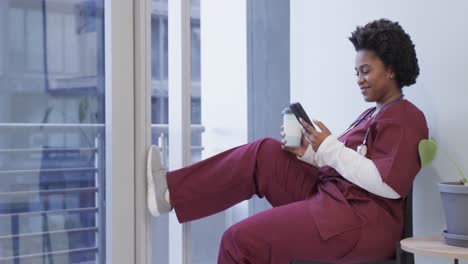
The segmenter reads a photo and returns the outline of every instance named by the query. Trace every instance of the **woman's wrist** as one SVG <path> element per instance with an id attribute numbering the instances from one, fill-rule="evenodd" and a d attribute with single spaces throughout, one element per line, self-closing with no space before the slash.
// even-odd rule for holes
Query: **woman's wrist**
<path id="1" fill-rule="evenodd" d="M 313 151 L 313 150 L 310 144 L 306 147 L 305 147 L 303 152 L 302 155 L 298 155 L 296 156 L 300 159 L 305 159 L 310 156 L 311 156 L 311 155 Z"/>

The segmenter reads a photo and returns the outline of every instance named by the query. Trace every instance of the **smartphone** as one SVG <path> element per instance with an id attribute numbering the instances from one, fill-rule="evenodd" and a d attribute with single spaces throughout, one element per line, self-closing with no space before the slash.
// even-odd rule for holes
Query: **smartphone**
<path id="1" fill-rule="evenodd" d="M 294 114 L 299 122 L 300 122 L 299 118 L 301 118 L 314 128 L 315 128 L 312 122 L 306 113 L 302 106 L 299 102 L 294 102 L 296 103 L 291 103 L 289 106 L 291 110 Z"/>

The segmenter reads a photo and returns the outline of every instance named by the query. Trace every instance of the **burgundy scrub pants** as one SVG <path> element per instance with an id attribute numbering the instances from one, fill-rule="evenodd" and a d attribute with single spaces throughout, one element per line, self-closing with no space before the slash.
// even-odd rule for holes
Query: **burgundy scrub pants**
<path id="1" fill-rule="evenodd" d="M 172 204 L 181 223 L 197 219 L 217 213 L 251 197 L 255 194 L 268 200 L 274 208 L 252 216 L 231 226 L 223 235 L 219 254 L 218 263 L 251 263 L 255 264 L 286 263 L 293 259 L 297 259 L 336 262 L 350 251 L 356 243 L 356 231 L 350 231 L 326 240 L 322 239 L 311 216 L 314 212 L 310 204 L 314 202 L 313 196 L 320 180 L 318 169 L 299 160 L 293 155 L 281 149 L 281 143 L 274 139 L 267 138 L 234 148 L 182 169 L 169 172 L 167 179 Z"/>

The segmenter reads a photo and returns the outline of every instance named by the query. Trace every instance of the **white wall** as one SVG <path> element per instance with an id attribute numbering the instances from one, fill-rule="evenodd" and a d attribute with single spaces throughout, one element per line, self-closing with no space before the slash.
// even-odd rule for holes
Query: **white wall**
<path id="1" fill-rule="evenodd" d="M 468 20 L 465 15 L 468 8 L 468 1 L 426 1 L 422 0 L 412 1 L 332 0 L 326 1 L 292 0 L 291 5 L 291 100 L 303 102 L 307 111 L 311 116 L 324 122 L 336 134 L 341 133 L 362 110 L 370 105 L 364 102 L 358 88 L 354 74 L 354 48 L 347 38 L 357 25 L 363 25 L 369 21 L 380 18 L 388 18 L 399 22 L 414 41 L 421 69 L 421 73 L 415 85 L 404 89 L 405 96 L 425 112 L 431 135 L 435 137 L 441 147 L 449 151 L 464 171 L 468 173 L 468 157 L 465 153 L 468 148 L 468 142 L 463 139 L 468 130 L 468 105 L 466 101 L 468 94 Z M 414 189 L 414 235 L 439 235 L 445 224 L 436 183 L 440 181 L 457 179 L 457 172 L 444 156 L 440 155 L 430 167 L 423 170 L 417 177 Z M 453 263 L 446 259 L 416 256 L 417 263 Z"/>

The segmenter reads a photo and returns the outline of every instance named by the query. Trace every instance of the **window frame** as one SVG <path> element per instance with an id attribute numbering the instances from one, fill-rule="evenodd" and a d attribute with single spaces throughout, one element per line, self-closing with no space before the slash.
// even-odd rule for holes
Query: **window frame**
<path id="1" fill-rule="evenodd" d="M 135 68 L 134 61 L 134 1 L 120 1 L 104 0 L 105 12 L 104 34 L 105 40 L 105 72 L 106 94 L 105 102 L 106 128 L 106 201 L 112 201 L 106 205 L 106 248 L 107 256 L 106 263 L 113 263 L 120 264 L 135 263 L 135 231 L 136 227 L 135 216 L 135 153 L 134 149 L 135 143 L 135 127 L 134 94 L 135 90 L 134 73 Z"/>

